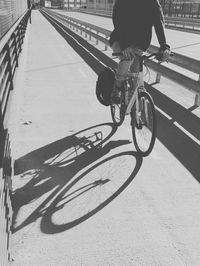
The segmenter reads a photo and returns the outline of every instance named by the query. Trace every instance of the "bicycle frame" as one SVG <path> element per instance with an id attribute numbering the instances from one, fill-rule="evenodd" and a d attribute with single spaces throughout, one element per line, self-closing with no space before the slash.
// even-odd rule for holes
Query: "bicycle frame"
<path id="1" fill-rule="evenodd" d="M 134 92 L 132 96 L 126 109 L 125 115 L 126 113 L 126 115 L 130 114 L 132 108 L 135 102 L 136 102 L 136 108 L 137 112 L 139 108 L 138 105 L 138 92 L 139 88 L 143 88 L 144 89 L 143 73 L 143 71 L 139 72 L 137 79 L 137 84 Z M 127 82 L 129 82 L 129 78 L 128 77 Z"/>

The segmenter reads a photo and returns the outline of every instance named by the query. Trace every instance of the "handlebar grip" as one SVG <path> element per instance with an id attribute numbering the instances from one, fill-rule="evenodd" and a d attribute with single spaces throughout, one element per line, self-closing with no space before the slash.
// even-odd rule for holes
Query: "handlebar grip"
<path id="1" fill-rule="evenodd" d="M 124 54 L 121 52 L 116 52 L 112 53 L 112 56 L 122 56 Z"/>

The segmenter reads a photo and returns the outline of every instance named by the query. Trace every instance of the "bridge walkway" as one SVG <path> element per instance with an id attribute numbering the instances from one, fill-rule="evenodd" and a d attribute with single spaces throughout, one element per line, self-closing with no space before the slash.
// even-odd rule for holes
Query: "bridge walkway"
<path id="1" fill-rule="evenodd" d="M 14 192 L 13 197 L 14 217 L 12 265 L 43 266 L 57 265 L 61 266 L 116 265 L 150 265 L 198 266 L 200 259 L 199 227 L 200 213 L 200 170 L 198 160 L 200 150 L 198 140 L 193 140 L 164 115 L 158 112 L 158 137 L 153 153 L 147 158 L 143 159 L 138 156 L 131 141 L 131 134 L 128 121 L 116 131 L 112 124 L 109 110 L 98 103 L 95 94 L 96 73 L 42 15 L 35 9 L 32 14 L 32 23 L 28 27 L 19 68 L 15 82 L 15 95 L 13 96 L 12 115 L 10 122 L 12 150 L 15 161 L 13 183 Z M 191 115 L 176 106 L 179 116 L 184 114 L 191 119 Z M 171 108 L 175 103 L 168 99 L 168 107 Z M 102 142 L 102 147 L 96 146 Z M 194 121 L 199 121 L 197 116 Z"/>

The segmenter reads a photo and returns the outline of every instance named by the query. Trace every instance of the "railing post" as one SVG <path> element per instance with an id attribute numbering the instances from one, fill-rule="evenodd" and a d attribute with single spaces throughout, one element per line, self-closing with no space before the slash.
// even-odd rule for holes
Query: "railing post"
<path id="1" fill-rule="evenodd" d="M 195 97 L 195 101 L 194 105 L 196 106 L 200 106 L 200 93 L 198 94 L 196 94 Z"/>
<path id="2" fill-rule="evenodd" d="M 12 91 L 13 87 L 13 79 L 12 68 L 11 63 L 10 52 L 10 48 L 8 43 L 7 42 L 5 46 L 6 52 L 6 56 L 8 63 L 9 78 L 9 80 L 11 84 L 10 90 L 11 89 Z"/>
<path id="3" fill-rule="evenodd" d="M 15 55 L 16 63 L 16 67 L 18 67 L 18 59 L 17 46 L 16 34 L 14 33 L 12 34 L 14 41 L 14 47 Z"/>
<path id="4" fill-rule="evenodd" d="M 107 51 L 108 47 L 107 43 L 106 45 L 105 43 L 105 51 Z"/>
<path id="5" fill-rule="evenodd" d="M 31 7 L 29 11 L 28 12 L 30 13 L 28 13 L 30 25 L 32 23 L 31 14 Z"/>
<path id="6" fill-rule="evenodd" d="M 198 4 L 198 12 L 197 16 L 199 19 L 200 13 L 200 4 Z"/>
<path id="7" fill-rule="evenodd" d="M 19 49 L 21 53 L 23 41 L 22 38 L 22 23 L 20 23 L 19 26 L 18 30 L 19 38 L 19 46 L 20 44 Z"/>
<path id="8" fill-rule="evenodd" d="M 156 77 L 156 83 L 160 83 L 161 78 L 161 74 L 157 72 Z"/>
<path id="9" fill-rule="evenodd" d="M 89 37 L 89 39 L 90 41 L 92 37 L 90 33 Z M 90 32 L 92 31 L 91 27 L 90 29 L 89 27 Z"/>
<path id="10" fill-rule="evenodd" d="M 98 45 L 98 38 L 96 38 L 96 45 Z M 97 30 L 96 34 L 98 35 L 99 32 Z"/>
<path id="11" fill-rule="evenodd" d="M 200 92 L 196 94 L 195 97 L 195 101 L 194 105 L 199 106 L 200 106 Z M 200 89 L 200 74 L 199 76 L 199 81 L 198 79 L 199 87 Z"/>

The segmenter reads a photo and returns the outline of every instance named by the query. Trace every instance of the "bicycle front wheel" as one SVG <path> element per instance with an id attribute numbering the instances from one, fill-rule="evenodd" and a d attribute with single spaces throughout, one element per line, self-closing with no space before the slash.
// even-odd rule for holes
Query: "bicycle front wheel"
<path id="1" fill-rule="evenodd" d="M 131 114 L 131 122 L 133 139 L 136 149 L 142 156 L 146 156 L 149 155 L 153 148 L 155 143 L 156 133 L 157 129 L 157 125 L 155 109 L 154 103 L 151 96 L 146 92 L 140 92 L 138 95 L 138 106 L 136 109 L 136 101 L 132 109 Z"/>

